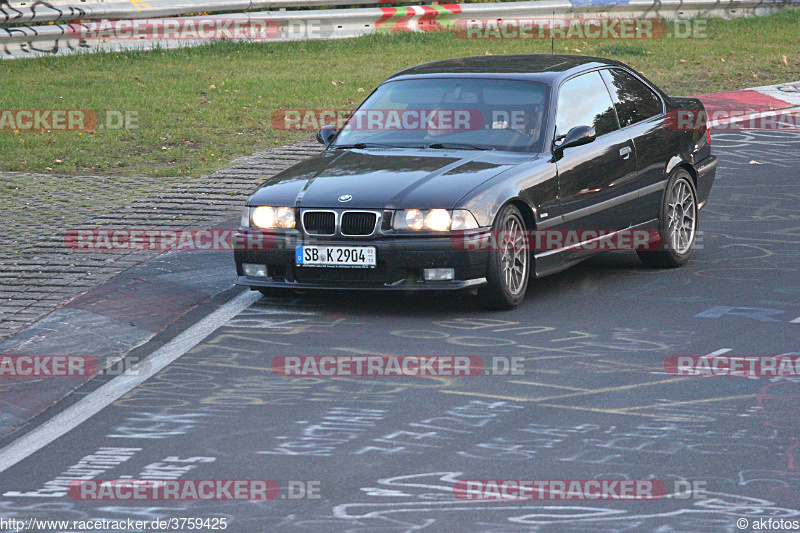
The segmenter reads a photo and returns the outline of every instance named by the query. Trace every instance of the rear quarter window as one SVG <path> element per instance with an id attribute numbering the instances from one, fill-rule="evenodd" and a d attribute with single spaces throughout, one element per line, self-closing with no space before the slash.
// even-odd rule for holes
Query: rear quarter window
<path id="1" fill-rule="evenodd" d="M 648 87 L 634 76 L 620 69 L 608 69 L 603 71 L 603 76 L 608 85 L 617 113 L 622 128 L 661 114 L 663 110 L 661 99 Z"/>

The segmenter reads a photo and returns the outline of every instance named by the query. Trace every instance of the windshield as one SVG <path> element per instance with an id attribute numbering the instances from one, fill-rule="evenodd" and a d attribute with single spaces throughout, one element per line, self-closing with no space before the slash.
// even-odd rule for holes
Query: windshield
<path id="1" fill-rule="evenodd" d="M 416 79 L 387 82 L 378 88 L 348 120 L 337 137 L 331 148 L 381 146 L 475 149 L 541 152 L 548 106 L 549 86 L 529 81 L 491 79 L 443 78 L 439 79 Z"/>

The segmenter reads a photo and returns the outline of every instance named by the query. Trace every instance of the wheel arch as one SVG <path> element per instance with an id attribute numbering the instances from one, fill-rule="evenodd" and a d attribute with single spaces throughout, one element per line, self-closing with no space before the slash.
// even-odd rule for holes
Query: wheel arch
<path id="1" fill-rule="evenodd" d="M 698 182 L 698 175 L 696 170 L 689 160 L 688 161 L 682 157 L 678 156 L 673 156 L 668 162 L 665 169 L 665 179 L 669 179 L 674 170 L 681 168 L 685 169 L 690 175 L 696 191 Z"/>
<path id="2" fill-rule="evenodd" d="M 536 217 L 534 208 L 524 201 L 521 197 L 517 196 L 506 201 L 500 208 L 510 204 L 516 206 L 522 215 L 526 226 L 526 230 L 531 231 L 536 230 Z M 530 276 L 535 276 L 537 263 L 535 256 L 535 250 L 530 249 L 528 255 Z"/>
<path id="3" fill-rule="evenodd" d="M 671 178 L 673 172 L 678 169 L 683 169 L 687 171 L 691 178 L 692 183 L 696 195 L 697 188 L 697 173 L 694 167 L 688 162 L 677 157 L 673 157 L 668 164 L 667 168 L 668 170 L 665 176 L 665 185 L 662 192 L 661 205 L 663 205 L 664 200 L 668 192 L 668 183 Z M 674 164 L 669 164 L 674 162 Z"/>
<path id="4" fill-rule="evenodd" d="M 526 225 L 526 229 L 530 230 L 534 230 L 536 227 L 535 215 L 534 210 L 529 204 L 519 197 L 508 199 L 503 205 L 512 204 L 520 210 Z"/>

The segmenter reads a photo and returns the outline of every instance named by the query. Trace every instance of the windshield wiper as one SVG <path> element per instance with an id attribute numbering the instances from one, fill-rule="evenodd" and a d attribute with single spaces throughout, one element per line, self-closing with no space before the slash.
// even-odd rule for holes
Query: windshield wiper
<path id="1" fill-rule="evenodd" d="M 475 145 L 467 143 L 435 143 L 427 145 L 427 148 L 438 149 L 461 149 L 484 150 L 494 150 L 494 148 L 492 147 Z"/>
<path id="2" fill-rule="evenodd" d="M 361 142 L 359 143 L 350 144 L 342 145 L 335 145 L 330 148 L 333 149 L 362 149 L 370 147 L 379 147 L 398 148 L 398 146 L 393 145 L 389 144 L 370 142 L 367 143 Z"/>

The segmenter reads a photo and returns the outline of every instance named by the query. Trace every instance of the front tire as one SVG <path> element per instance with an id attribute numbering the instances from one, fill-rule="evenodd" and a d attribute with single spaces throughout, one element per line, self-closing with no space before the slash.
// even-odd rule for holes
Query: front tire
<path id="1" fill-rule="evenodd" d="M 662 203 L 659 219 L 659 230 L 662 240 L 661 248 L 656 251 L 637 251 L 638 256 L 647 265 L 660 268 L 672 268 L 681 266 L 687 262 L 695 249 L 698 217 L 697 197 L 691 175 L 682 167 L 673 172 L 667 185 Z"/>
<path id="2" fill-rule="evenodd" d="M 498 213 L 492 228 L 496 245 L 490 250 L 487 271 L 487 285 L 478 289 L 477 300 L 482 307 L 495 310 L 507 310 L 515 307 L 524 299 L 528 286 L 530 266 L 530 256 L 527 244 L 525 221 L 519 209 L 511 204 L 507 204 Z"/>

